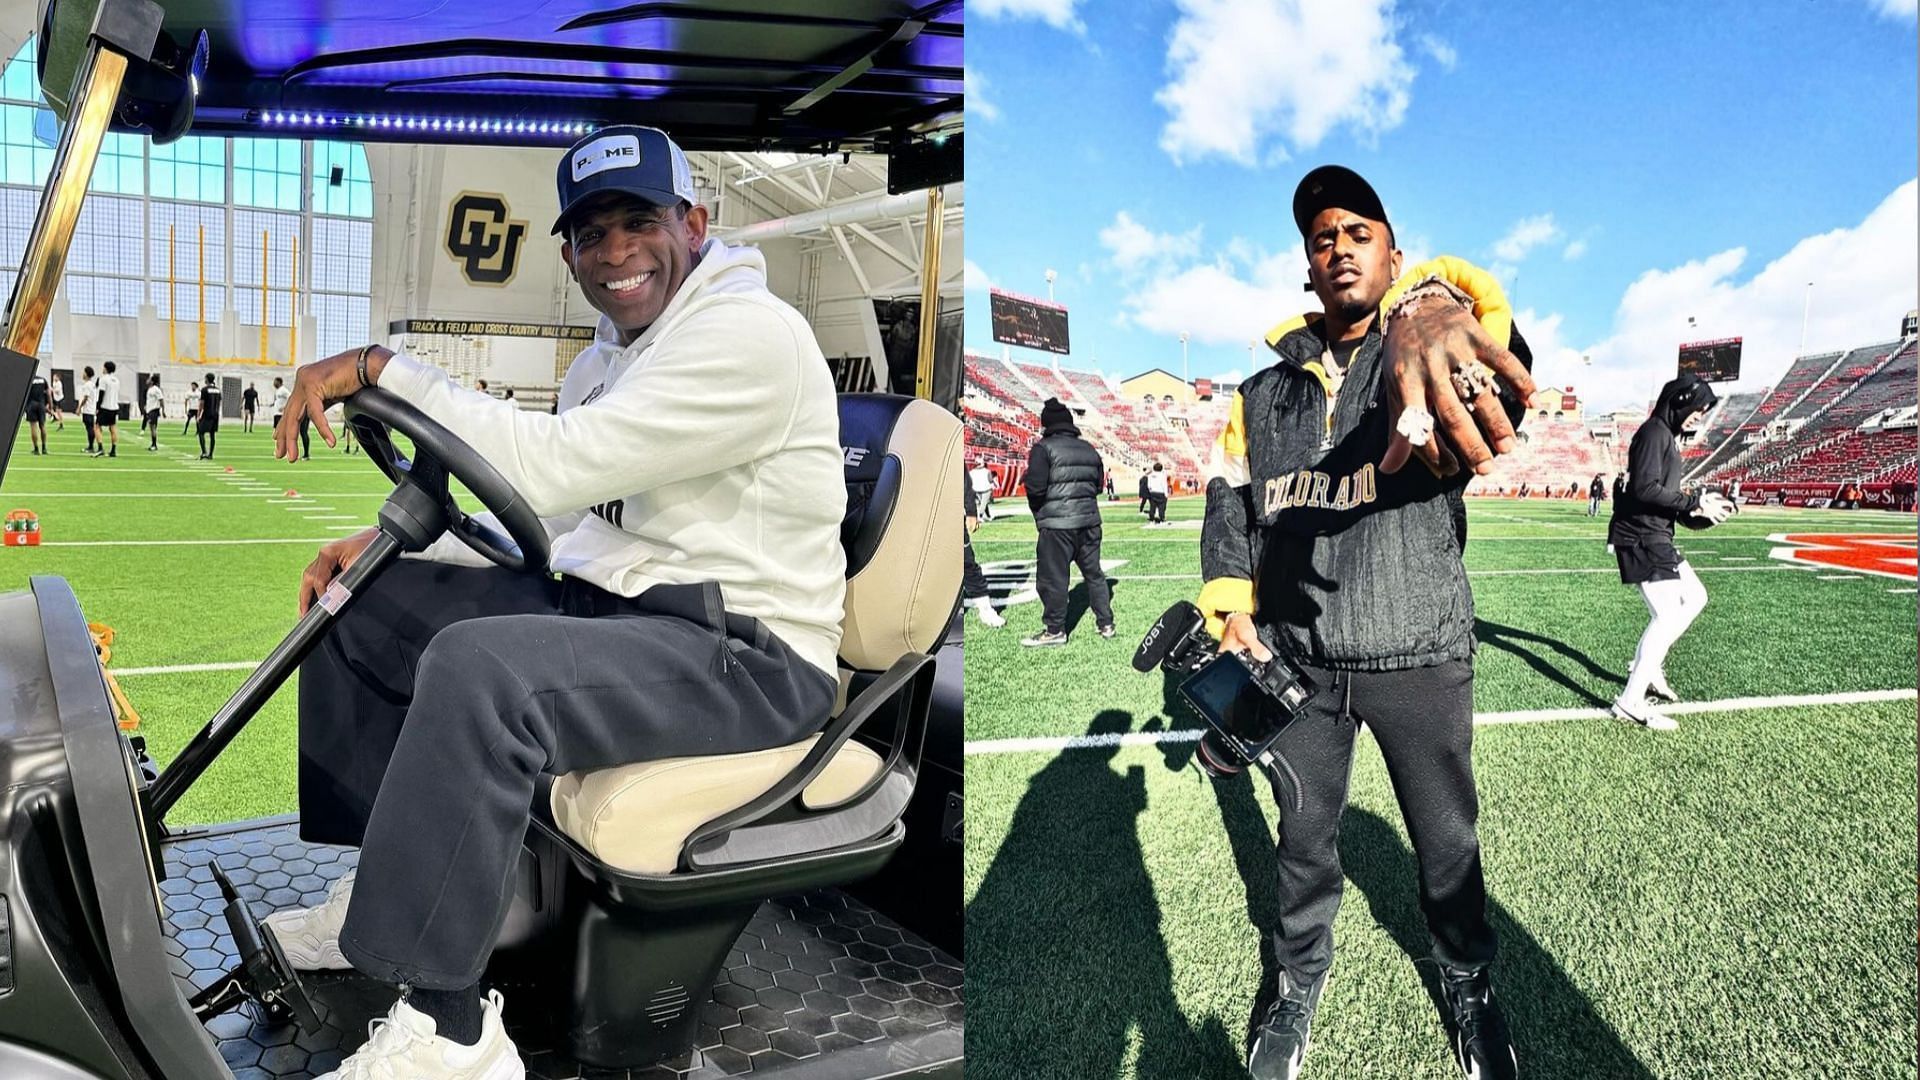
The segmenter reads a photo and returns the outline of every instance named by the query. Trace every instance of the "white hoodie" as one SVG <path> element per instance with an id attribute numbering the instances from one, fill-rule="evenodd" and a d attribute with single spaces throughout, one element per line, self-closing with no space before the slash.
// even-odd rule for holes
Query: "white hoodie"
<path id="1" fill-rule="evenodd" d="M 395 353 L 378 378 L 380 386 L 415 404 L 470 445 L 528 500 L 551 536 L 553 570 L 627 597 L 657 584 L 717 581 L 729 612 L 758 618 L 801 656 L 831 676 L 836 668 L 844 594 L 845 560 L 838 533 L 846 504 L 836 393 L 828 366 L 803 316 L 767 290 L 764 259 L 756 248 L 729 248 L 710 238 L 696 266 L 657 320 L 629 346 L 621 346 L 616 328 L 603 316 L 594 342 L 574 360 L 561 387 L 557 415 L 521 410 L 512 402 L 460 387 L 440 369 Z M 487 562 L 449 534 L 423 554 L 433 560 L 479 566 Z"/>

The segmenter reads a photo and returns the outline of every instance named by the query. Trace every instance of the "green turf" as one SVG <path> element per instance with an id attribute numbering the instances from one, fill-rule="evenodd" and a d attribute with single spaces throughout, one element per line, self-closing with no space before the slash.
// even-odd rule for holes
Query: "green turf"
<path id="1" fill-rule="evenodd" d="M 369 523 L 391 486 L 363 456 L 347 456 L 314 441 L 315 460 L 292 463 L 273 460 L 267 428 L 243 435 L 235 424 L 221 433 L 218 457 L 211 467 L 198 461 L 195 442 L 163 427 L 161 452 L 147 452 L 128 424 L 116 459 L 85 458 L 80 424 L 70 422 L 64 432 L 52 431 L 52 454 L 32 456 L 24 434 L 18 438 L 0 493 L 0 510 L 31 509 L 41 517 L 43 546 L 0 550 L 0 590 L 21 590 L 33 574 L 59 574 L 73 585 L 88 619 L 115 629 L 111 666 L 117 670 L 260 660 L 295 623 L 299 574 L 323 541 Z M 295 675 L 169 815 L 175 824 L 213 823 L 295 810 Z M 142 719 L 141 730 L 157 760 L 167 762 L 239 686 L 247 671 L 130 674 L 120 681 Z M 300 502 L 279 502 L 288 487 L 300 492 Z M 243 479 L 266 485 L 263 489 L 241 489 Z M 132 541 L 192 541 L 156 545 Z"/>
<path id="2" fill-rule="evenodd" d="M 1482 845 L 1502 952 L 1495 971 L 1528 1077 L 1895 1077 L 1915 1074 L 1915 704 L 1903 701 L 1683 715 L 1680 732 L 1661 736 L 1602 720 L 1486 725 L 1476 731 Z M 1213 786 L 1190 765 L 1191 743 L 973 754 L 968 757 L 969 1074 L 986 1077 L 1237 1076 L 1263 968 L 1258 931 L 1274 919 L 1272 797 L 1247 781 Z M 1767 533 L 1829 531 L 1913 532 L 1910 516 L 1750 510 L 1719 529 L 1679 539 L 1710 591 L 1709 606 L 1669 659 L 1670 680 L 1693 700 L 1913 687 L 1916 663 L 1914 596 L 1911 582 L 1873 576 L 1841 581 L 1769 566 Z M 1647 615 L 1636 591 L 1620 585 L 1584 503 L 1473 502 L 1468 560 L 1481 624 L 1475 707 L 1482 712 L 1593 706 L 1615 694 Z M 1136 675 L 1126 663 L 1139 636 L 1166 605 L 1198 591 L 1197 529 L 1142 529 L 1130 503 L 1108 510 L 1105 559 L 1115 562 L 1118 639 L 1097 638 L 1076 584 L 1078 631 L 1065 649 L 1023 650 L 1017 639 L 1039 629 L 1038 602 L 1014 603 L 1005 631 L 969 624 L 966 672 L 969 741 L 1191 728 L 1160 678 Z M 1341 943 L 1304 1077 L 1440 1077 L 1454 1075 L 1422 974 L 1427 949 L 1411 854 L 1377 749 L 1362 739 L 1341 846 L 1350 887 L 1335 929 Z M 978 555 L 1017 591 L 1033 551 L 1031 521 L 1011 517 L 976 533 Z M 1175 502 L 1175 522 L 1198 519 L 1198 500 Z"/>

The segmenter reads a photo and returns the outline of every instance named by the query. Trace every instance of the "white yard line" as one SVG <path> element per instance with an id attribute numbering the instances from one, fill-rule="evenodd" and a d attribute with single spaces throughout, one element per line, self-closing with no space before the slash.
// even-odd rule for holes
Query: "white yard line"
<path id="1" fill-rule="evenodd" d="M 12 496 L 20 499 L 69 498 L 127 498 L 204 499 L 208 498 L 259 499 L 259 495 L 245 492 L 225 493 L 109 493 L 50 492 L 10 492 Z M 318 498 L 386 498 L 387 492 L 327 492 L 304 494 L 298 497 L 305 499 Z M 287 489 L 278 485 L 268 485 L 273 489 L 283 491 Z"/>
<path id="2" fill-rule="evenodd" d="M 275 544 L 324 544 L 334 538 L 323 538 L 207 539 L 169 540 L 55 541 L 45 541 L 39 547 L 64 547 L 83 546 L 87 547 L 204 546 L 221 546 Z"/>
<path id="3" fill-rule="evenodd" d="M 308 514 L 303 516 L 305 520 L 312 521 L 364 520 L 363 515 L 341 515 L 337 514 L 323 515 Z"/>
<path id="4" fill-rule="evenodd" d="M 110 673 L 118 677 L 180 674 L 181 673 L 251 670 L 258 666 L 259 661 L 236 661 L 159 666 L 122 668 L 109 668 Z"/>
<path id="5" fill-rule="evenodd" d="M 1619 569 L 1612 567 L 1590 568 L 1550 569 L 1534 568 L 1474 570 L 1468 570 L 1468 577 L 1584 574 L 1617 574 Z M 1204 579 L 1199 574 L 1177 574 L 1173 575 L 1108 575 L 1117 580 L 1154 581 L 1199 581 Z M 1805 570 L 1805 567 L 1781 564 L 1749 567 L 1698 567 L 1695 572 L 1723 572 L 1791 570 Z"/>
<path id="6" fill-rule="evenodd" d="M 1835 580 L 1862 580 L 1861 576 L 1852 574 L 1833 574 L 1829 575 L 1817 575 L 1820 580 L 1832 581 Z"/>
<path id="7" fill-rule="evenodd" d="M 1201 729 L 1184 729 L 1171 731 L 1055 737 L 998 739 L 968 741 L 963 749 L 966 756 L 1028 752 L 1055 752 L 1072 749 L 1149 745 L 1198 741 Z M 1743 697 L 1663 706 L 1661 711 L 1670 715 L 1746 711 L 1782 708 L 1873 703 L 1916 699 L 1916 689 L 1904 689 L 1761 697 Z M 1607 709 L 1586 707 L 1474 714 L 1475 726 L 1599 719 L 1611 717 Z"/>
<path id="8" fill-rule="evenodd" d="M 1603 534 L 1573 537 L 1565 536 L 1484 536 L 1469 532 L 1468 545 L 1491 542 L 1585 542 L 1604 547 L 1606 541 Z M 1103 540 L 1103 546 L 1119 543 L 1135 544 L 1144 543 L 1197 545 L 1195 538 L 1106 536 Z M 1690 544 L 1714 542 L 1770 542 L 1770 536 L 1752 536 L 1723 535 L 1719 536 L 1696 536 L 1688 538 Z M 1011 538 L 983 538 L 976 534 L 971 541 L 976 547 L 985 544 L 1023 544 L 1031 546 L 1036 542 L 1033 537 Z M 1854 531 L 1828 529 L 1797 532 L 1793 535 L 1854 535 Z"/>

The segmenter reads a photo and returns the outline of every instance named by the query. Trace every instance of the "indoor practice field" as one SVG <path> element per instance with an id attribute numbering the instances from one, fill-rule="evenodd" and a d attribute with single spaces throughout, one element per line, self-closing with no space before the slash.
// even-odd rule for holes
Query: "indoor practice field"
<path id="1" fill-rule="evenodd" d="M 30 509 L 40 518 L 41 546 L 0 549 L 0 591 L 25 589 L 31 575 L 54 574 L 70 581 L 89 622 L 113 628 L 110 667 L 142 720 L 138 732 L 164 767 L 296 623 L 299 575 L 322 543 L 368 526 L 392 486 L 363 454 L 330 449 L 313 434 L 314 459 L 291 463 L 272 459 L 272 434 L 265 417 L 247 434 L 237 418 L 223 421 L 214 462 L 200 461 L 194 435 L 180 435 L 180 419 L 162 420 L 159 451 L 150 452 L 132 420 L 121 423 L 119 455 L 114 459 L 85 457 L 83 426 L 70 416 L 61 431 L 48 422 L 49 455 L 33 456 L 22 426 L 0 492 L 0 510 Z M 293 812 L 296 808 L 296 676 L 292 677 L 186 795 L 168 820 L 182 824 L 218 822 Z"/>
<path id="2" fill-rule="evenodd" d="M 1638 591 L 1622 585 L 1586 502 L 1470 499 L 1469 568 L 1478 618 L 1475 760 L 1491 918 L 1502 942 L 1493 978 L 1513 1027 L 1523 1074 L 1533 1078 L 1912 1077 L 1916 1066 L 1915 521 L 1894 513 L 1748 508 L 1720 528 L 1677 538 L 1711 595 L 1707 608 L 1667 659 L 1680 730 L 1654 734 L 1606 717 L 1648 616 Z M 1016 498 L 973 541 L 1010 624 L 995 631 L 968 617 L 966 671 L 968 820 L 966 886 L 973 1034 L 981 1077 L 1240 1077 L 1256 992 L 1274 978 L 1261 931 L 1275 919 L 1272 794 L 1264 780 L 1211 783 L 1191 762 L 1196 725 L 1161 674 L 1137 675 L 1128 662 L 1141 636 L 1169 604 L 1198 594 L 1200 498 L 1175 500 L 1167 527 L 1147 528 L 1134 500 L 1104 503 L 1104 560 L 1113 584 L 1118 637 L 1099 638 L 1076 573 L 1066 647 L 1021 648 L 1041 624 L 1032 584 L 1033 525 Z M 1340 846 L 1347 880 L 1334 963 L 1302 1077 L 1435 1078 L 1457 1075 L 1428 987 L 1435 984 L 1410 848 L 1376 747 L 1360 738 Z"/>

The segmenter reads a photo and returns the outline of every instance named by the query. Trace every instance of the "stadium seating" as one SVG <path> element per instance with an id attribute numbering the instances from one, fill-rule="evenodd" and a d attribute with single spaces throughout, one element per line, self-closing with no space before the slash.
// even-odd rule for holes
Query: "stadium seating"
<path id="1" fill-rule="evenodd" d="M 1916 472 L 1915 386 L 1920 367 L 1914 339 L 1799 357 L 1772 389 L 1727 396 L 1710 419 L 1705 434 L 1684 452 L 1690 483 L 1722 484 L 1732 481 L 1912 481 Z M 1044 399 L 1055 396 L 1079 411 L 1082 433 L 1103 454 L 1123 491 L 1156 460 L 1166 465 L 1177 481 L 1199 482 L 1227 418 L 1231 394 L 1185 405 L 1127 400 L 1101 373 L 1020 362 L 969 352 L 965 361 L 965 408 L 973 457 L 990 465 L 1023 468 L 1028 448 L 1040 436 L 1038 414 Z M 1644 418 L 1597 425 L 1593 430 L 1571 418 L 1531 418 L 1519 451 L 1496 460 L 1493 473 L 1473 480 L 1470 494 L 1514 493 L 1524 484 L 1531 493 L 1584 493 L 1594 474 L 1610 478 L 1625 467 L 1626 449 Z"/>
<path id="2" fill-rule="evenodd" d="M 1520 446 L 1514 452 L 1495 459 L 1493 472 L 1473 479 L 1468 488 L 1468 494 L 1514 494 L 1524 484 L 1531 494 L 1564 496 L 1574 491 L 1583 499 L 1595 474 L 1610 479 L 1615 470 L 1608 440 L 1595 437 L 1583 423 L 1569 418 L 1535 418 L 1522 423 Z"/>
<path id="3" fill-rule="evenodd" d="M 1729 458 L 1725 463 L 1696 473 L 1710 483 L 1734 480 L 1815 481 L 1868 479 L 1901 472 L 1915 460 L 1911 433 L 1883 432 L 1875 419 L 1913 405 L 1916 391 L 1916 341 L 1910 340 L 1869 346 L 1841 353 L 1818 384 L 1808 388 L 1778 419 L 1795 421 L 1792 428 Z"/>
<path id="4" fill-rule="evenodd" d="M 1024 468 L 1027 451 L 1040 434 L 1039 411 L 1046 398 L 1055 397 L 1081 413 L 1078 422 L 1084 437 L 1098 449 L 1124 487 L 1155 462 L 1162 463 L 1178 482 L 1198 486 L 1204 458 L 1196 454 L 1183 425 L 1186 419 L 1157 403 L 1127 402 L 1099 373 L 1009 361 L 989 355 L 969 352 L 965 356 L 964 404 L 972 456 L 987 464 Z"/>

